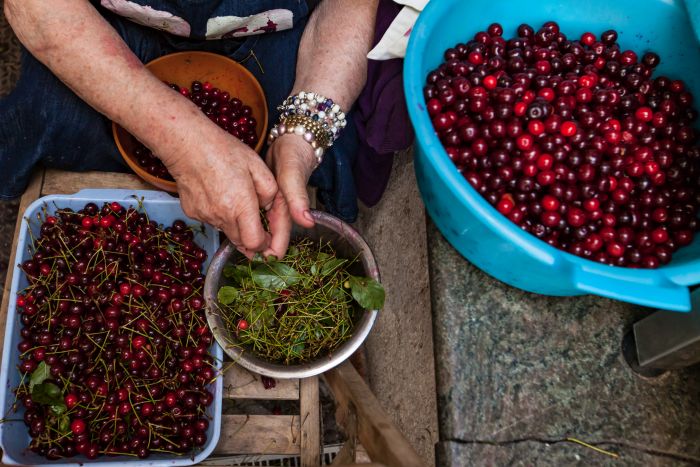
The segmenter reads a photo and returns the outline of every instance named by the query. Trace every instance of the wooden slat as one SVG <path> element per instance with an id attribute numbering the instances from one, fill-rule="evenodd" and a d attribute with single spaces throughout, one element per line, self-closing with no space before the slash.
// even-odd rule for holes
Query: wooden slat
<path id="1" fill-rule="evenodd" d="M 357 420 L 359 440 L 365 448 L 374 462 L 380 462 L 392 467 L 419 467 L 425 464 L 410 444 L 395 426 L 365 382 L 348 362 L 347 362 L 327 372 L 324 376 L 330 387 L 339 406 L 355 413 Z"/>
<path id="2" fill-rule="evenodd" d="M 318 467 L 321 462 L 321 444 L 320 419 L 319 381 L 317 376 L 300 379 L 300 403 L 301 425 L 301 467 Z"/>
<path id="3" fill-rule="evenodd" d="M 223 455 L 244 454 L 267 454 L 300 455 L 300 416 L 294 415 L 223 415 L 220 440 L 213 454 Z"/>
<path id="4" fill-rule="evenodd" d="M 47 169 L 43 187 L 41 191 L 43 195 L 52 194 L 71 194 L 87 188 L 109 188 L 143 190 L 158 190 L 144 181 L 134 174 L 105 172 L 69 172 L 51 169 Z"/>
<path id="5" fill-rule="evenodd" d="M 261 381 L 260 375 L 255 374 L 236 364 L 231 364 L 230 367 L 226 367 L 223 384 L 224 388 L 223 398 L 244 399 L 287 400 L 299 400 L 299 379 L 275 379 L 276 383 L 275 388 L 265 389 Z"/>
<path id="6" fill-rule="evenodd" d="M 36 171 L 31 178 L 28 186 L 20 200 L 13 241 L 12 243 L 10 256 L 8 264 L 8 269 L 2 297 L 2 301 L 0 305 L 0 330 L 4 332 L 6 324 L 9 300 L 15 298 L 10 296 L 10 292 L 16 259 L 16 244 L 19 233 L 24 212 L 29 205 L 39 197 L 43 179 L 43 171 Z M 2 350 L 0 347 L 0 360 L 2 356 Z"/>

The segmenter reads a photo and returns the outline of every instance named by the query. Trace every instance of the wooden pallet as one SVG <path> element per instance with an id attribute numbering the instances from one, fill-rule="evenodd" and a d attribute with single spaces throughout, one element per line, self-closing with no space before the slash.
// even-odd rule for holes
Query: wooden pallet
<path id="1" fill-rule="evenodd" d="M 288 380 L 277 380 L 274 388 L 265 390 L 259 376 L 237 365 L 232 365 L 224 375 L 224 398 L 233 399 L 282 400 L 299 400 L 299 415 L 223 415 L 220 440 L 212 456 L 201 465 L 226 465 L 226 460 L 239 455 L 284 455 L 300 457 L 302 466 L 320 466 L 322 449 L 319 391 L 319 377 Z M 355 465 L 362 445 L 375 464 L 360 464 L 415 467 L 423 465 L 418 455 L 389 419 L 364 381 L 350 364 L 346 363 L 328 372 L 324 376 L 335 397 L 337 405 L 336 419 L 350 438 L 334 460 L 333 465 Z M 88 188 L 112 188 L 146 190 L 153 188 L 134 175 L 99 172 L 76 173 L 50 170 L 35 173 L 21 199 L 15 233 L 15 242 L 21 225 L 22 215 L 28 206 L 39 197 L 51 194 L 70 194 Z M 0 307 L 0 329 L 5 329 L 16 246 L 13 241 L 7 277 Z"/>

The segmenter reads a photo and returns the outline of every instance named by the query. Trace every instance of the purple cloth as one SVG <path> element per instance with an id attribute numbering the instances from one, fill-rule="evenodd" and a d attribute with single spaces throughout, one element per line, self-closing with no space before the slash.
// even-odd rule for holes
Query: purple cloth
<path id="1" fill-rule="evenodd" d="M 369 60 L 368 65 L 367 82 L 357 101 L 354 117 L 357 129 L 360 145 L 354 169 L 354 173 L 358 196 L 365 205 L 372 206 L 378 202 L 386 188 L 392 167 L 394 152 L 408 147 L 413 143 L 414 133 L 409 119 L 404 96 L 402 75 L 403 59 L 392 59 L 384 61 Z M 380 40 L 402 7 L 391 0 L 380 0 L 376 20 L 374 44 Z"/>

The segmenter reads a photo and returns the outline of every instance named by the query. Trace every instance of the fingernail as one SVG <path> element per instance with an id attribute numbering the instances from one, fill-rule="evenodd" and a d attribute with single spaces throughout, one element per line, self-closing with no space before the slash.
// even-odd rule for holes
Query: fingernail
<path id="1" fill-rule="evenodd" d="M 267 211 L 271 210 L 271 209 L 273 205 L 273 204 L 271 201 L 270 203 L 265 206 L 264 205 L 264 210 Z"/>
<path id="2" fill-rule="evenodd" d="M 309 210 L 305 210 L 303 214 L 304 218 L 310 222 L 314 222 L 314 219 L 311 214 Z"/>

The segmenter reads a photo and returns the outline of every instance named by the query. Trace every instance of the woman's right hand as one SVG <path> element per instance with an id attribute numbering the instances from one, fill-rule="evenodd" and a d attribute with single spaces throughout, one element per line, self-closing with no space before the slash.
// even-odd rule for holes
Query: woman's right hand
<path id="1" fill-rule="evenodd" d="M 220 229 L 244 253 L 251 257 L 255 252 L 282 257 L 286 251 L 291 224 L 284 199 L 278 192 L 278 187 L 274 177 L 260 156 L 246 145 L 206 119 L 198 134 L 189 133 L 177 150 L 177 154 L 162 158 L 177 184 L 183 210 L 187 215 Z M 260 207 L 269 212 L 270 232 L 264 230 L 260 216 Z M 154 153 L 159 154 L 156 147 Z"/>

